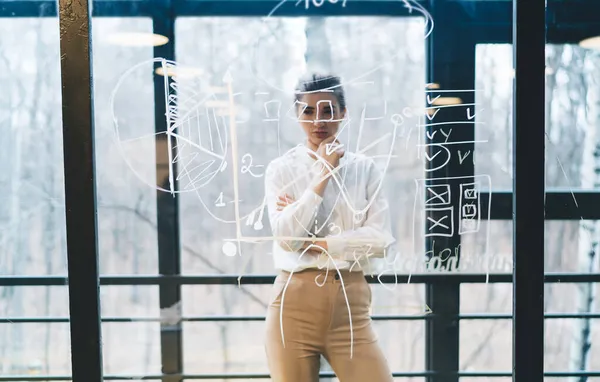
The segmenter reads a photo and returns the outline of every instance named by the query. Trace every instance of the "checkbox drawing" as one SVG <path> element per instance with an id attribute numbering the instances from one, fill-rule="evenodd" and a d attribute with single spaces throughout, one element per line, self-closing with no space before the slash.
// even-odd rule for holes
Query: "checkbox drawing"
<path id="1" fill-rule="evenodd" d="M 421 237 L 442 236 L 448 237 L 452 234 L 467 235 L 475 235 L 484 240 L 482 253 L 488 253 L 492 244 L 490 224 L 482 224 L 490 221 L 490 215 L 492 194 L 482 196 L 481 192 L 493 189 L 490 175 L 472 175 L 459 177 L 430 177 L 415 179 L 416 190 L 414 202 L 416 206 L 423 206 L 423 208 L 414 208 L 413 219 L 415 227 L 415 233 Z M 431 186 L 439 186 L 444 188 L 433 187 L 432 189 L 441 199 L 426 189 Z M 447 190 L 455 193 L 451 196 L 443 192 Z M 435 206 L 423 205 L 425 201 Z M 457 183 L 456 188 L 448 186 Z M 415 252 L 420 249 L 413 245 Z M 451 212 L 451 208 L 456 208 L 456 212 Z M 442 205 L 442 201 L 450 203 Z M 425 232 L 423 233 L 423 225 L 425 225 Z M 458 215 L 452 218 L 453 213 Z"/>
<path id="2" fill-rule="evenodd" d="M 465 188 L 464 191 L 464 195 L 465 199 L 477 199 L 478 195 L 478 193 L 476 189 L 474 188 Z"/>
<path id="3" fill-rule="evenodd" d="M 424 185 L 425 199 L 425 206 L 427 207 L 431 206 L 450 205 L 451 193 L 449 184 L 440 184 L 438 185 Z"/>
<path id="4" fill-rule="evenodd" d="M 478 199 L 479 195 L 478 188 L 479 190 L 479 184 L 474 182 L 471 182 L 467 183 L 461 183 L 460 186 L 460 190 L 461 194 L 460 196 L 461 200 L 467 199 L 470 200 L 474 200 Z"/>
<path id="5" fill-rule="evenodd" d="M 478 210 L 477 206 L 473 203 L 467 203 L 462 205 L 462 213 L 461 218 L 464 219 L 472 219 L 478 216 Z"/>
<path id="6" fill-rule="evenodd" d="M 459 203 L 460 207 L 459 226 L 459 234 L 475 233 L 479 231 L 481 218 L 481 208 L 480 204 L 481 202 L 478 191 L 478 183 L 464 183 L 460 184 L 460 199 Z"/>
<path id="7" fill-rule="evenodd" d="M 464 219 L 460 221 L 459 234 L 463 234 L 474 233 L 478 232 L 480 227 L 480 220 L 478 219 Z"/>
<path id="8" fill-rule="evenodd" d="M 426 215 L 426 226 L 425 237 L 451 237 L 454 233 L 454 210 L 453 205 L 449 207 L 427 208 L 424 211 Z"/>

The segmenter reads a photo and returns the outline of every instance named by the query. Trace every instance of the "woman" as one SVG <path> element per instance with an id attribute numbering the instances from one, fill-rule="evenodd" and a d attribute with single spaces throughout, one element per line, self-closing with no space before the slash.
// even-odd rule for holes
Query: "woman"
<path id="1" fill-rule="evenodd" d="M 306 143 L 294 148 L 270 163 L 266 170 L 265 181 L 269 217 L 274 238 L 273 255 L 275 266 L 280 272 L 276 279 L 266 318 L 266 351 L 272 380 L 276 382 L 318 382 L 320 354 L 325 357 L 341 382 L 387 382 L 393 379 L 372 327 L 370 315 L 371 289 L 365 279 L 365 273 L 372 273 L 373 258 L 382 258 L 388 246 L 394 241 L 390 233 L 388 204 L 379 191 L 382 178 L 373 161 L 363 155 L 347 152 L 336 137 L 341 121 L 346 117 L 346 102 L 340 79 L 332 76 L 314 75 L 307 80 L 299 82 L 296 93 L 296 109 L 298 120 L 306 135 Z"/>

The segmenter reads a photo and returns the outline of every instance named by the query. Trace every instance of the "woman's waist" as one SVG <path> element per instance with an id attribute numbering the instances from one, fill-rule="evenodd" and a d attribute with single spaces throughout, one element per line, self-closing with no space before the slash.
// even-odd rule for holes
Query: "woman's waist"
<path id="1" fill-rule="evenodd" d="M 325 282 L 338 283 L 342 281 L 345 283 L 360 282 L 365 281 L 365 275 L 361 269 L 359 268 L 355 270 L 343 269 L 328 269 L 330 268 L 321 269 L 317 267 L 310 267 L 299 270 L 280 270 L 279 276 L 287 280 L 290 276 L 297 279 L 318 280 L 320 283 Z"/>

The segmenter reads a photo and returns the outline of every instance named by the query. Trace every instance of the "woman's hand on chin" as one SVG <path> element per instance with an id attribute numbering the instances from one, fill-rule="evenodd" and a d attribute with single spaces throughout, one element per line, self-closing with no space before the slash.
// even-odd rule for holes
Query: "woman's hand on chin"
<path id="1" fill-rule="evenodd" d="M 341 158 L 343 157 L 345 152 L 344 148 L 340 146 L 340 147 L 332 151 L 330 145 L 340 145 L 339 141 L 337 140 L 335 136 L 330 136 L 322 141 L 319 145 L 316 153 L 320 157 L 329 163 L 329 165 L 333 168 L 337 167 Z"/>

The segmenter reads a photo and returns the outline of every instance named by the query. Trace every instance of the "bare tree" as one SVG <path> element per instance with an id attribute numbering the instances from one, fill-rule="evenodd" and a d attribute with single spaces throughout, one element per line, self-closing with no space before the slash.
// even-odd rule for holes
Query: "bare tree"
<path id="1" fill-rule="evenodd" d="M 600 188 L 600 96 L 597 69 L 587 76 L 582 65 L 580 76 L 590 78 L 583 78 L 579 85 L 587 96 L 587 102 L 589 106 L 586 110 L 587 118 L 587 125 L 582 151 L 581 180 L 583 188 Z M 582 220 L 579 225 L 579 233 L 577 270 L 582 273 L 598 273 L 598 246 L 600 239 L 600 220 L 588 221 Z M 591 330 L 592 320 L 588 318 L 574 320 L 573 329 L 573 335 L 570 348 L 570 370 L 581 371 L 588 369 L 590 350 L 592 343 Z M 589 314 L 594 310 L 595 302 L 595 283 L 579 283 L 577 289 L 576 313 Z M 582 382 L 586 381 L 587 377 L 572 377 L 573 381 Z M 591 53 L 581 58 L 582 63 L 589 61 Z"/>

